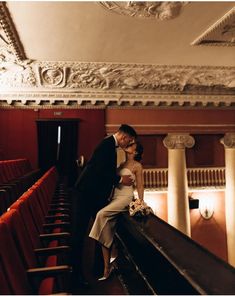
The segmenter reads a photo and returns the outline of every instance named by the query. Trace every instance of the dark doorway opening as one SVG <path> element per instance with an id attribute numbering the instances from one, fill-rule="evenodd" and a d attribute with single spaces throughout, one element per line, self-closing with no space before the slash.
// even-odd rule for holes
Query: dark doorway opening
<path id="1" fill-rule="evenodd" d="M 74 120 L 38 120 L 37 123 L 38 145 L 38 163 L 39 167 L 42 171 L 46 171 L 51 167 L 55 165 L 58 171 L 61 178 L 67 178 L 69 185 L 73 185 L 76 180 L 77 174 L 76 164 L 77 154 L 78 125 L 78 119 Z"/>

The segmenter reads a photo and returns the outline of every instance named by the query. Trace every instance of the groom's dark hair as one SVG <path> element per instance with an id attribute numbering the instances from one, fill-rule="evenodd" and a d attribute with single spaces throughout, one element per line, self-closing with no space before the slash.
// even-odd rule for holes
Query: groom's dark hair
<path id="1" fill-rule="evenodd" d="M 137 136 L 137 134 L 135 130 L 130 126 L 126 124 L 122 124 L 119 128 L 119 131 L 129 135 L 130 136 L 136 138 Z"/>

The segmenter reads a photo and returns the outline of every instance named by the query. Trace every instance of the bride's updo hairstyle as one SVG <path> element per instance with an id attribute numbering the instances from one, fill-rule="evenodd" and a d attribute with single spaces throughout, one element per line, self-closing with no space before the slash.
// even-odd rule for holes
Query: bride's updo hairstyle
<path id="1" fill-rule="evenodd" d="M 136 161 L 141 161 L 143 152 L 143 147 L 141 143 L 140 142 L 136 142 L 136 154 L 134 158 Z"/>

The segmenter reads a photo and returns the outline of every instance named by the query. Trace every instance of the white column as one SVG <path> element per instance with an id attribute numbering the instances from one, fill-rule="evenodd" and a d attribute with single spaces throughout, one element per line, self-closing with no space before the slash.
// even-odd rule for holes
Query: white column
<path id="1" fill-rule="evenodd" d="M 225 209 L 226 225 L 227 239 L 228 257 L 228 261 L 231 265 L 235 266 L 235 133 L 226 133 L 224 137 L 221 141 L 225 148 L 225 177 L 226 181 L 225 196 Z"/>
<path id="2" fill-rule="evenodd" d="M 165 147 L 168 148 L 168 223 L 187 235 L 191 237 L 190 216 L 189 207 L 188 188 L 185 153 L 185 148 L 192 148 L 195 142 L 193 137 L 188 134 L 168 134 L 166 138 L 163 141 Z"/>

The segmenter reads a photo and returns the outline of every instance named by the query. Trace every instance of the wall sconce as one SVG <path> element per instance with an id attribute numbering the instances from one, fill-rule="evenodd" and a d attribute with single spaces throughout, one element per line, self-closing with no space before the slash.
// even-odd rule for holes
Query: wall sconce
<path id="1" fill-rule="evenodd" d="M 189 208 L 192 209 L 197 209 L 199 206 L 199 199 L 195 199 L 193 198 L 193 194 L 191 193 L 188 194 L 189 202 Z"/>
<path id="2" fill-rule="evenodd" d="M 205 219 L 209 219 L 213 216 L 214 212 L 214 205 L 212 200 L 211 199 L 203 198 L 205 199 L 200 199 L 199 204 L 199 209 L 201 216 Z"/>

